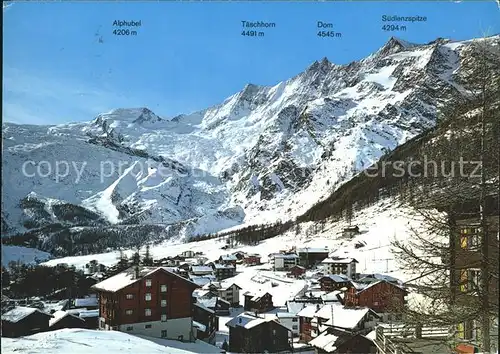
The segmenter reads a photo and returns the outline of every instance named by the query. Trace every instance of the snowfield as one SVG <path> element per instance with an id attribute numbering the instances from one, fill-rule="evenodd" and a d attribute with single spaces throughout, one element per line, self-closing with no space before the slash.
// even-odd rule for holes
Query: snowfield
<path id="1" fill-rule="evenodd" d="M 176 341 L 142 336 L 136 336 L 117 331 L 103 331 L 80 329 L 63 329 L 52 331 L 19 338 L 1 338 L 2 351 L 6 353 L 45 354 L 61 354 L 74 353 L 91 354 L 114 353 L 142 353 L 146 354 L 155 353 L 169 353 L 173 354 L 196 353 L 220 353 L 220 349 L 201 341 L 194 343 L 184 343 Z"/>

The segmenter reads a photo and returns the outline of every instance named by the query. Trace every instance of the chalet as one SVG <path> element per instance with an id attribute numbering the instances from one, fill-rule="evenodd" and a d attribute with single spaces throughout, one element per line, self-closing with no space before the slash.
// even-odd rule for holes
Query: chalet
<path id="1" fill-rule="evenodd" d="M 300 341 L 306 343 L 312 340 L 312 320 L 315 314 L 321 307 L 321 305 L 317 304 L 315 305 L 308 305 L 298 312 L 297 315 L 299 319 L 299 335 Z"/>
<path id="2" fill-rule="evenodd" d="M 100 317 L 99 328 L 107 330 L 117 330 L 135 334 L 141 334 L 152 337 L 158 337 L 171 339 L 190 340 L 194 339 L 192 320 L 193 307 L 192 292 L 200 286 L 163 267 L 140 267 L 136 266 L 94 285 L 95 290 L 99 293 L 99 311 Z"/>
<path id="3" fill-rule="evenodd" d="M 290 269 L 290 273 L 289 271 L 290 276 L 297 278 L 302 277 L 306 272 L 306 268 L 299 265 L 295 265 Z"/>
<path id="4" fill-rule="evenodd" d="M 284 254 L 280 253 L 278 254 L 274 254 L 272 258 L 273 268 L 276 271 L 287 270 L 298 264 L 299 260 L 299 256 L 296 254 Z"/>
<path id="5" fill-rule="evenodd" d="M 362 353 L 366 354 L 373 353 L 377 353 L 376 346 L 374 342 L 363 335 L 350 333 L 350 332 L 338 330 L 333 328 L 328 328 L 318 336 L 308 343 L 315 348 L 315 353 L 321 354 L 326 353 Z"/>
<path id="6" fill-rule="evenodd" d="M 290 351 L 292 347 L 292 342 L 290 333 L 288 328 L 284 326 L 274 319 L 265 319 L 246 313 L 242 313 L 225 324 L 229 329 L 229 352 L 248 353 L 261 353 L 268 352 L 273 353 L 285 351 Z"/>
<path id="7" fill-rule="evenodd" d="M 348 308 L 344 306 L 336 304 L 328 304 L 330 305 L 325 305 L 316 313 L 317 325 L 314 329 L 317 331 L 313 335 L 321 333 L 326 327 L 331 327 L 336 329 L 348 331 L 352 333 L 357 333 L 366 334 L 373 330 L 377 324 L 381 320 L 381 316 L 374 311 L 366 307 Z"/>
<path id="8" fill-rule="evenodd" d="M 241 251 L 237 251 L 232 254 L 237 258 L 238 262 L 239 261 L 244 259 L 246 255 L 246 253 Z"/>
<path id="9" fill-rule="evenodd" d="M 199 298 L 198 297 L 197 302 L 214 311 L 217 316 L 229 316 L 230 312 L 230 303 L 227 301 L 223 299 L 216 297 L 212 297 L 210 298 Z"/>
<path id="10" fill-rule="evenodd" d="M 219 261 L 219 263 L 223 264 L 232 265 L 235 267 L 236 267 L 236 263 L 238 259 L 235 255 L 231 254 L 226 254 L 228 255 L 224 255 L 220 256 Z"/>
<path id="11" fill-rule="evenodd" d="M 196 256 L 194 255 L 196 255 L 194 251 L 190 250 L 185 250 L 187 251 L 184 251 L 179 255 L 186 258 L 191 258 Z"/>
<path id="12" fill-rule="evenodd" d="M 327 247 L 322 248 L 304 247 L 306 248 L 301 248 L 296 251 L 299 257 L 299 264 L 304 267 L 309 268 L 319 263 L 328 257 L 329 251 Z"/>
<path id="13" fill-rule="evenodd" d="M 198 302 L 194 303 L 193 316 L 193 324 L 197 329 L 197 338 L 207 342 L 211 344 L 215 344 L 215 335 L 218 328 L 219 322 L 219 318 L 215 315 L 215 311 L 206 307 L 202 304 Z"/>
<path id="14" fill-rule="evenodd" d="M 35 308 L 18 306 L 1 315 L 1 322 L 2 336 L 9 337 L 17 337 L 24 336 L 46 331 L 49 329 L 49 321 L 53 316 Z"/>
<path id="15" fill-rule="evenodd" d="M 213 274 L 213 268 L 209 266 L 204 266 L 194 265 L 190 267 L 190 273 L 197 276 L 201 276 Z"/>
<path id="16" fill-rule="evenodd" d="M 355 282 L 368 284 L 375 282 L 376 281 L 382 280 L 399 285 L 403 283 L 398 279 L 388 275 L 376 273 L 372 273 L 374 274 L 357 274 L 358 279 Z"/>
<path id="17" fill-rule="evenodd" d="M 261 256 L 258 254 L 248 254 L 250 255 L 246 255 L 243 259 L 243 263 L 250 266 L 257 265 L 261 264 Z"/>
<path id="18" fill-rule="evenodd" d="M 216 278 L 218 281 L 232 277 L 234 277 L 236 273 L 236 267 L 231 264 L 224 264 L 217 263 L 213 264 L 213 271 Z"/>
<path id="19" fill-rule="evenodd" d="M 218 292 L 219 297 L 229 302 L 232 307 L 236 307 L 240 306 L 239 303 L 239 292 L 243 289 L 234 283 L 229 286 L 224 286 L 219 289 Z"/>
<path id="20" fill-rule="evenodd" d="M 345 275 L 350 278 L 354 277 L 356 273 L 356 266 L 357 260 L 352 258 L 344 258 L 332 256 L 323 260 L 321 264 L 324 270 L 330 274 L 338 274 Z"/>
<path id="21" fill-rule="evenodd" d="M 244 306 L 244 310 L 253 312 L 260 313 L 266 312 L 271 310 L 274 308 L 273 304 L 272 295 L 267 292 L 263 291 L 256 292 L 258 293 L 247 292 L 243 294 L 245 299 Z"/>
<path id="22" fill-rule="evenodd" d="M 87 328 L 85 319 L 82 318 L 77 315 L 71 313 L 66 311 L 57 311 L 52 314 L 54 316 L 49 321 L 49 330 L 57 330 L 65 328 Z"/>
<path id="23" fill-rule="evenodd" d="M 343 275 L 336 274 L 332 274 L 332 275 L 323 276 L 323 277 L 319 279 L 320 287 L 321 285 L 321 290 L 324 291 L 331 292 L 335 290 L 339 290 L 343 288 L 347 288 L 351 283 L 350 279 L 347 276 Z"/>
<path id="24" fill-rule="evenodd" d="M 292 334 L 293 337 L 298 337 L 300 333 L 299 328 L 299 319 L 296 313 L 283 312 L 279 312 L 275 314 L 277 318 L 280 323 L 289 329 Z"/>
<path id="25" fill-rule="evenodd" d="M 360 233 L 359 227 L 356 225 L 352 226 L 350 226 L 343 229 L 342 233 L 342 237 L 347 238 L 352 238 Z"/>
<path id="26" fill-rule="evenodd" d="M 367 284 L 352 282 L 345 294 L 345 306 L 354 307 L 360 306 L 367 307 L 379 313 L 392 312 L 399 312 L 401 308 L 406 302 L 405 298 L 408 294 L 407 290 L 401 286 L 384 280 L 380 280 Z"/>

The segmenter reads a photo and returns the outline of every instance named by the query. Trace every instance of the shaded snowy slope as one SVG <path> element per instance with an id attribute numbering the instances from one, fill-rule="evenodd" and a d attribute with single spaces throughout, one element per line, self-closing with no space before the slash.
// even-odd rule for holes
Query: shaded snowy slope
<path id="1" fill-rule="evenodd" d="M 90 122 L 51 126 L 20 126 L 6 123 L 3 127 L 3 176 L 2 219 L 9 227 L 3 233 L 35 227 L 40 217 L 45 224 L 52 222 L 72 222 L 74 215 L 54 211 L 54 205 L 65 205 L 73 211 L 78 206 L 78 225 L 84 224 L 151 223 L 169 224 L 184 222 L 181 236 L 216 231 L 237 225 L 289 219 L 303 212 L 385 153 L 434 125 L 439 107 L 452 104 L 457 97 L 467 94 L 462 62 L 475 60 L 473 48 L 479 40 L 452 42 L 440 39 L 425 45 L 416 45 L 392 38 L 382 48 L 365 59 L 345 65 L 336 65 L 325 59 L 314 63 L 301 74 L 269 88 L 250 84 L 220 104 L 201 111 L 164 120 L 146 108 L 114 110 L 100 115 Z M 58 182 L 53 175 L 46 178 L 24 176 L 21 169 L 26 160 L 48 160 L 53 169 L 56 161 L 87 162 L 80 179 L 76 184 L 77 171 L 70 165 L 70 174 Z M 482 40 L 492 55 L 499 55 L 499 35 Z M 21 203 L 32 191 L 28 206 Z M 27 166 L 31 174 L 35 166 Z"/>

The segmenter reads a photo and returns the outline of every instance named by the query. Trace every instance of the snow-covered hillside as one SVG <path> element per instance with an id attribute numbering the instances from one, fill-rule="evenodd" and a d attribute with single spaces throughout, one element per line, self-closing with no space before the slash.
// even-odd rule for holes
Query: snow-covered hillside
<path id="1" fill-rule="evenodd" d="M 247 290 L 254 290 L 258 287 L 269 291 L 274 297 L 274 301 L 281 307 L 291 294 L 299 291 L 303 285 L 299 282 L 281 281 L 279 286 L 275 288 L 271 287 L 271 281 L 260 284 L 259 279 L 282 278 L 283 272 L 273 272 L 269 260 L 268 255 L 285 249 L 311 247 L 328 248 L 332 255 L 352 257 L 359 261 L 357 271 L 362 272 L 377 272 L 391 274 L 402 280 L 409 280 L 413 275 L 407 272 L 403 273 L 391 250 L 391 240 L 405 240 L 413 235 L 412 229 L 420 229 L 420 221 L 411 210 L 400 206 L 396 200 L 386 199 L 362 211 L 354 216 L 352 223 L 359 226 L 361 233 L 352 239 L 346 239 L 342 237 L 342 229 L 347 226 L 344 222 L 327 223 L 323 231 L 318 234 L 308 233 L 309 228 L 313 229 L 313 223 L 302 223 L 300 231 L 297 235 L 295 230 L 291 230 L 282 235 L 263 241 L 257 245 L 249 246 L 237 246 L 229 251 L 220 248 L 225 245 L 224 239 L 213 239 L 182 244 L 167 241 L 161 244 L 151 247 L 150 251 L 153 258 L 158 259 L 165 257 L 178 255 L 185 251 L 203 252 L 211 260 L 218 259 L 221 255 L 240 250 L 245 252 L 261 254 L 263 262 L 268 263 L 261 266 L 239 268 L 236 277 L 229 279 Z M 66 263 L 80 269 L 84 269 L 85 265 L 93 259 L 107 266 L 116 265 L 119 255 L 118 251 L 92 255 L 60 258 L 47 261 L 42 265 L 53 266 L 59 263 Z M 135 250 L 127 250 L 127 254 L 130 258 Z"/>
<path id="2" fill-rule="evenodd" d="M 65 329 L 47 332 L 19 338 L 8 338 L 2 337 L 1 342 L 2 350 L 8 353 L 37 353 L 55 354 L 78 353 L 92 354 L 111 353 L 142 353 L 146 354 L 159 353 L 184 354 L 189 353 L 220 353 L 220 349 L 201 341 L 194 343 L 184 343 L 177 341 L 139 336 L 130 335 L 119 331 L 103 331 L 80 329 Z"/>
<path id="3" fill-rule="evenodd" d="M 56 223 L 79 225 L 106 225 L 146 223 L 180 225 L 177 233 L 180 237 L 216 231 L 239 225 L 290 219 L 303 212 L 351 177 L 356 172 L 368 166 L 384 154 L 435 124 L 437 108 L 466 93 L 461 63 L 475 59 L 470 52 L 475 40 L 454 43 L 441 39 L 425 45 L 415 45 L 393 38 L 376 52 L 363 60 L 338 66 L 325 59 L 314 63 L 302 73 L 271 88 L 250 84 L 220 104 L 202 111 L 169 119 L 160 118 L 148 109 L 119 109 L 99 115 L 93 121 L 53 126 L 3 125 L 3 152 L 2 236 Z M 498 51 L 499 35 L 483 40 L 491 51 Z"/>

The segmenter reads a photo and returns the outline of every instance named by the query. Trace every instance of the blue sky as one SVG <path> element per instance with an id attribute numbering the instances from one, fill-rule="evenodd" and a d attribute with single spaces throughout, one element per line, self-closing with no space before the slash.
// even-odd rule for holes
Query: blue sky
<path id="1" fill-rule="evenodd" d="M 272 85 L 298 74 L 313 62 L 326 56 L 332 62 L 342 64 L 365 57 L 380 47 L 393 35 L 411 42 L 425 43 L 440 37 L 460 40 L 500 33 L 500 10 L 495 2 L 303 2 L 132 2 L 26 2 L 14 3 L 4 10 L 3 73 L 3 120 L 17 123 L 48 124 L 90 120 L 97 114 L 118 107 L 148 107 L 158 114 L 166 117 L 198 110 L 219 103 L 248 83 Z M 406 23 L 406 32 L 383 32 L 381 19 L 383 15 L 427 16 L 427 23 Z M 242 20 L 276 22 L 276 28 L 266 30 L 263 38 L 242 37 Z M 112 34 L 114 20 L 142 20 L 136 36 L 116 36 Z M 332 22 L 336 31 L 342 33 L 342 38 L 317 38 L 317 21 Z"/>

